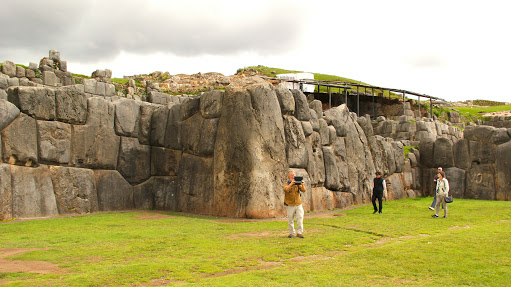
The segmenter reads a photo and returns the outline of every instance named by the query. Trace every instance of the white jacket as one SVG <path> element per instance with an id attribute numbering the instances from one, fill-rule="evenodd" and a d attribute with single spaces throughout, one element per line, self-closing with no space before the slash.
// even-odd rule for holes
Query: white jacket
<path id="1" fill-rule="evenodd" d="M 441 179 L 443 180 L 437 180 L 436 189 L 436 191 L 437 195 L 446 196 L 448 196 L 449 190 L 449 184 L 447 179 L 445 178 Z"/>

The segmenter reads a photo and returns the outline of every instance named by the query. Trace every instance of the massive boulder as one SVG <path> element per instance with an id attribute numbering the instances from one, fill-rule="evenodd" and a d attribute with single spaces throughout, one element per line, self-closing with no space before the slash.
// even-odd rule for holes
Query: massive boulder
<path id="1" fill-rule="evenodd" d="M 212 158 L 204 158 L 189 154 L 184 153 L 180 162 L 178 174 L 179 190 L 178 209 L 181 211 L 199 214 L 216 214 L 219 209 L 223 209 L 223 206 L 215 204 L 215 197 L 213 169 L 213 162 Z M 223 212 L 229 213 L 233 211 L 224 211 Z"/>
<path id="2" fill-rule="evenodd" d="M 151 147 L 147 145 L 140 145 L 137 138 L 121 137 L 119 155 L 117 166 L 119 172 L 129 183 L 134 184 L 142 182 L 149 178 L 151 174 Z"/>
<path id="3" fill-rule="evenodd" d="M 44 165 L 35 168 L 11 165 L 12 194 L 12 217 L 21 219 L 25 218 L 50 217 L 58 215 L 58 211 L 55 196 L 48 166 Z"/>
<path id="4" fill-rule="evenodd" d="M 129 210 L 134 208 L 133 188 L 122 176 L 117 170 L 94 170 L 94 175 L 98 201 L 98 207 L 99 211 Z"/>
<path id="5" fill-rule="evenodd" d="M 76 85 L 74 86 L 63 87 L 55 90 L 55 94 L 56 110 L 56 119 L 63 122 L 74 124 L 85 124 L 87 119 L 87 97 L 84 92 L 84 85 Z"/>
<path id="6" fill-rule="evenodd" d="M 77 167 L 83 167 L 97 169 L 116 169 L 120 142 L 120 137 L 115 134 L 114 127 L 114 116 L 115 106 L 110 102 L 98 97 L 88 98 L 88 116 L 86 125 L 75 125 L 72 131 L 72 152 L 71 156 L 73 165 Z"/>
<path id="7" fill-rule="evenodd" d="M 306 146 L 306 142 L 305 135 L 303 131 L 301 122 L 292 116 L 284 116 L 284 126 L 286 142 L 286 154 L 289 167 L 298 168 L 306 168 L 308 163 L 308 152 Z"/>
<path id="8" fill-rule="evenodd" d="M 311 114 L 307 99 L 303 92 L 299 90 L 291 90 L 292 93 L 294 98 L 295 104 L 295 116 L 298 120 L 303 121 L 309 121 L 311 118 Z"/>
<path id="9" fill-rule="evenodd" d="M 116 134 L 120 136 L 131 137 L 138 137 L 139 118 L 140 106 L 141 106 L 140 102 L 121 98 L 117 101 L 114 102 L 115 108 L 115 130 Z"/>
<path id="10" fill-rule="evenodd" d="M 481 199 L 492 200 L 496 199 L 495 169 L 494 164 L 473 164 L 470 170 L 467 172 L 465 197 L 473 199 Z"/>
<path id="11" fill-rule="evenodd" d="M 220 209 L 215 213 L 218 215 L 257 218 L 283 216 L 283 211 L 282 205 L 283 195 L 277 191 L 282 189 L 287 167 L 285 151 L 285 138 L 283 121 L 279 103 L 275 92 L 268 82 L 255 78 L 250 78 L 240 85 L 234 84 L 228 86 L 225 93 L 221 116 L 219 120 L 215 148 L 214 174 L 215 206 Z"/>
<path id="12" fill-rule="evenodd" d="M 506 143 L 502 144 L 497 147 L 496 154 L 496 171 L 497 185 L 496 198 L 499 200 L 511 200 L 511 140 Z"/>
<path id="13" fill-rule="evenodd" d="M 465 198 L 466 178 L 466 171 L 462 169 L 455 167 L 450 167 L 452 168 L 448 168 L 444 169 L 444 170 L 446 177 L 447 181 L 448 179 L 450 189 L 449 194 L 456 198 Z"/>
<path id="14" fill-rule="evenodd" d="M 20 113 L 19 109 L 13 104 L 5 100 L 1 99 L 0 100 L 0 131 L 1 131 L 16 119 Z"/>
<path id="15" fill-rule="evenodd" d="M 55 120 L 55 92 L 53 89 L 41 87 L 14 87 L 9 89 L 8 90 L 8 97 L 9 101 L 16 105 L 22 112 L 37 119 L 48 120 Z"/>
<path id="16" fill-rule="evenodd" d="M 208 91 L 201 95 L 200 102 L 200 112 L 202 117 L 207 119 L 212 118 L 218 118 L 221 114 L 223 98 L 224 91 L 216 90 L 212 91 Z"/>
<path id="17" fill-rule="evenodd" d="M 434 146 L 434 150 L 433 154 L 434 160 L 434 166 L 437 166 L 445 168 L 454 167 L 453 145 L 451 140 L 443 137 L 440 137 L 435 141 Z"/>
<path id="18" fill-rule="evenodd" d="M 61 164 L 66 164 L 70 162 L 71 140 L 71 125 L 65 123 L 54 121 L 45 121 L 37 120 L 38 134 L 38 142 L 39 158 L 41 162 Z"/>
<path id="19" fill-rule="evenodd" d="M 98 211 L 98 202 L 93 170 L 87 169 L 76 168 L 56 166 L 50 166 L 50 174 L 53 186 L 59 214 L 82 214 L 96 212 Z"/>
<path id="20" fill-rule="evenodd" d="M 23 164 L 29 166 L 37 164 L 38 160 L 37 133 L 36 120 L 24 114 L 22 114 L 1 132 L 2 157 L 4 162 L 9 162 L 12 164 Z"/>
<path id="21" fill-rule="evenodd" d="M 11 177 L 11 169 L 9 164 L 0 163 L 0 221 L 4 220 L 8 220 L 12 219 L 12 200 Z"/>

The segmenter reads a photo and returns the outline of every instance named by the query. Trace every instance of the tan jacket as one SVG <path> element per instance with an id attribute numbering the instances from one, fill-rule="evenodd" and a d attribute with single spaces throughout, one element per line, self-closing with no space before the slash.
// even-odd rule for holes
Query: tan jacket
<path id="1" fill-rule="evenodd" d="M 449 190 L 450 189 L 449 186 L 448 180 L 445 178 L 441 180 L 437 180 L 436 191 L 437 195 L 444 196 L 448 196 Z"/>
<path id="2" fill-rule="evenodd" d="M 304 192 L 306 191 L 305 187 L 303 183 L 300 185 L 294 185 L 290 183 L 288 183 L 288 184 L 284 186 L 283 191 L 285 192 L 285 196 L 284 203 L 289 206 L 297 206 L 301 204 L 302 204 L 301 198 L 300 196 L 300 192 Z"/>

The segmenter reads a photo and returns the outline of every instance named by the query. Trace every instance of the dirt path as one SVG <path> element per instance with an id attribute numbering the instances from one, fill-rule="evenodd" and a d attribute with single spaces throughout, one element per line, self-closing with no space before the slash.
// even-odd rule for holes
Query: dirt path
<path id="1" fill-rule="evenodd" d="M 46 250 L 43 248 L 16 248 L 12 249 L 0 249 L 0 272 L 20 272 L 33 273 L 46 274 L 50 273 L 59 274 L 64 273 L 64 270 L 58 267 L 58 265 L 45 261 L 30 261 L 20 260 L 6 259 L 8 257 L 25 253 L 32 251 L 41 250 Z"/>

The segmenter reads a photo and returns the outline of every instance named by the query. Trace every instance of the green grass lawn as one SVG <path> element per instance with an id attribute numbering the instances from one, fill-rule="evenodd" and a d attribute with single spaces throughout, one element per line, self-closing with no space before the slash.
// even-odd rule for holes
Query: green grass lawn
<path id="1" fill-rule="evenodd" d="M 506 111 L 511 111 L 511 105 L 500 105 L 498 106 L 474 107 L 459 107 L 453 108 L 456 110 L 463 116 L 470 119 L 483 119 L 483 114 L 488 113 Z"/>
<path id="2" fill-rule="evenodd" d="M 416 198 L 384 203 L 383 215 L 372 214 L 372 206 L 367 205 L 348 210 L 333 211 L 326 216 L 316 217 L 313 213 L 306 215 L 304 239 L 287 238 L 287 222 L 282 220 L 231 220 L 220 218 L 193 216 L 173 213 L 139 212 L 106 213 L 93 215 L 6 223 L 0 224 L 0 249 L 25 248 L 41 248 L 22 254 L 8 257 L 8 260 L 45 261 L 57 264 L 64 272 L 44 274 L 15 272 L 0 272 L 0 285 L 13 286 L 280 286 L 435 286 L 443 285 L 488 286 L 511 286 L 511 202 L 485 201 L 456 199 L 449 207 L 449 219 L 434 219 L 427 208 L 433 198 Z"/>

